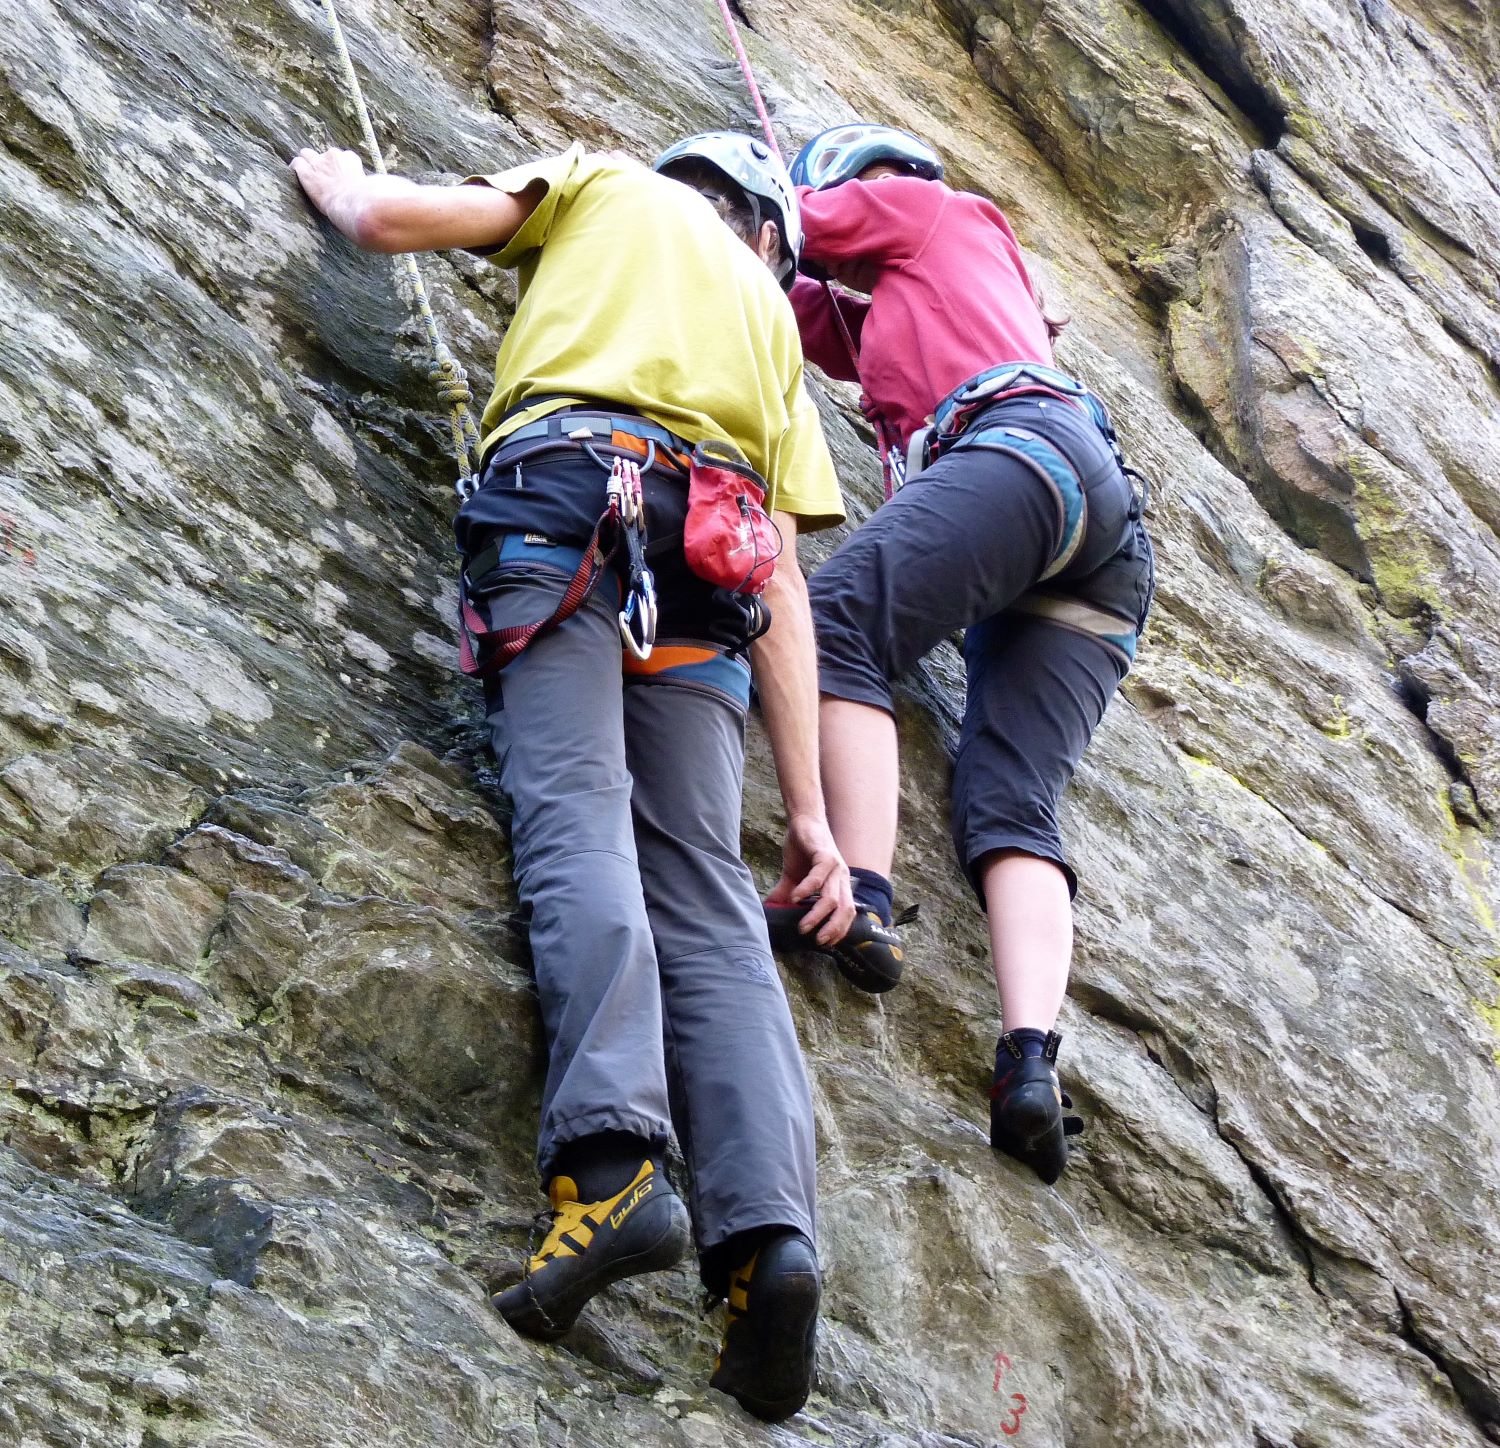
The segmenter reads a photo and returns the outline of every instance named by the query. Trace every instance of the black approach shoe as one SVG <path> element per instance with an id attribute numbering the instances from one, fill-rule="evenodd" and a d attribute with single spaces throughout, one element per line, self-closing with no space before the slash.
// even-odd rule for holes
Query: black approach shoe
<path id="1" fill-rule="evenodd" d="M 648 1159 L 621 1193 L 597 1203 L 579 1203 L 573 1178 L 558 1176 L 550 1182 L 551 1226 L 538 1252 L 530 1259 L 526 1278 L 492 1298 L 493 1305 L 518 1333 L 545 1341 L 560 1337 L 572 1326 L 585 1304 L 602 1289 L 626 1277 L 675 1265 L 686 1252 L 690 1237 L 688 1212 L 665 1178 Z"/>
<path id="2" fill-rule="evenodd" d="M 1082 1118 L 1064 1114 L 1064 1108 L 1072 1109 L 1072 1100 L 1062 1091 L 1054 1064 L 1061 1038 L 1057 1032 L 1048 1033 L 1042 1057 L 1023 1057 L 1021 1048 L 1009 1032 L 1001 1036 L 997 1047 L 994 1083 L 990 1089 L 990 1140 L 993 1148 L 1007 1153 L 1035 1171 L 1046 1184 L 1054 1184 L 1061 1175 L 1069 1159 L 1066 1138 L 1083 1132 Z"/>
<path id="3" fill-rule="evenodd" d="M 800 933 L 798 925 L 813 901 L 809 900 L 786 906 L 764 904 L 771 945 L 781 951 L 808 951 L 829 955 L 849 982 L 867 993 L 882 993 L 891 989 L 900 981 L 903 959 L 900 936 L 893 927 L 884 925 L 877 912 L 859 909 L 848 932 L 835 944 L 827 946 L 818 943 L 814 935 Z"/>
<path id="4" fill-rule="evenodd" d="M 735 1398 L 746 1411 L 766 1422 L 779 1422 L 797 1413 L 805 1404 L 813 1384 L 820 1275 L 814 1246 L 801 1232 L 789 1230 L 765 1243 L 747 1262 L 731 1274 L 723 1341 L 709 1385 Z"/>

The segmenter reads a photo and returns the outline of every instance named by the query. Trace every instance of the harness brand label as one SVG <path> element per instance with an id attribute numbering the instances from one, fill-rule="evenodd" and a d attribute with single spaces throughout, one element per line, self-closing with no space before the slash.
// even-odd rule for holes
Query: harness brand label
<path id="1" fill-rule="evenodd" d="M 645 1197 L 651 1194 L 654 1184 L 654 1178 L 645 1181 L 637 1187 L 623 1206 L 609 1215 L 609 1221 L 612 1228 L 618 1229 L 623 1222 Z"/>

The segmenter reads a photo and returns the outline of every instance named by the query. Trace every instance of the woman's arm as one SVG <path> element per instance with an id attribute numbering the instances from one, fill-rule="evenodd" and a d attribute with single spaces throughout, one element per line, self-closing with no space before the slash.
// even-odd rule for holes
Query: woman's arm
<path id="1" fill-rule="evenodd" d="M 857 354 L 870 301 L 841 292 L 837 297 L 824 285 L 804 276 L 797 279 L 789 295 L 796 317 L 805 355 L 830 377 L 857 382 Z M 843 317 L 848 336 L 840 326 L 835 306 Z"/>

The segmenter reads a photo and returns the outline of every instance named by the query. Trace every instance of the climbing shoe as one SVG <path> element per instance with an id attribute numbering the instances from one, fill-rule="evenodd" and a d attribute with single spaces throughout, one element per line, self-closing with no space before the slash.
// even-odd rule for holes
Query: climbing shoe
<path id="1" fill-rule="evenodd" d="M 814 1245 L 800 1231 L 788 1230 L 768 1239 L 729 1279 L 724 1337 L 709 1385 L 735 1398 L 746 1411 L 767 1422 L 777 1422 L 792 1416 L 804 1406 L 813 1383 L 820 1276 Z"/>
<path id="2" fill-rule="evenodd" d="M 875 910 L 860 909 L 847 933 L 833 945 L 826 946 L 819 943 L 813 934 L 804 934 L 798 930 L 799 921 L 815 901 L 811 899 L 786 906 L 765 904 L 764 909 L 771 943 L 774 948 L 785 951 L 812 951 L 830 956 L 844 976 L 858 989 L 871 993 L 881 993 L 891 989 L 901 980 L 903 957 L 900 937 L 894 927 L 885 925 Z M 913 911 L 901 918 L 910 919 Z"/>
<path id="3" fill-rule="evenodd" d="M 994 1082 L 990 1090 L 990 1140 L 993 1148 L 1005 1152 L 1032 1169 L 1049 1186 L 1060 1177 L 1069 1159 L 1066 1138 L 1082 1132 L 1083 1120 L 1077 1116 L 1064 1114 L 1064 1108 L 1072 1109 L 1072 1100 L 1061 1090 L 1055 1063 L 1061 1035 L 1051 1031 L 1046 1037 L 1042 1056 L 1026 1056 L 1012 1033 L 1002 1034 L 997 1045 Z"/>
<path id="4" fill-rule="evenodd" d="M 578 1202 L 576 1182 L 568 1176 L 555 1176 L 549 1186 L 551 1225 L 538 1251 L 530 1259 L 525 1279 L 491 1298 L 496 1308 L 515 1330 L 527 1336 L 547 1340 L 558 1338 L 572 1326 L 585 1304 L 602 1289 L 626 1277 L 672 1266 L 680 1260 L 690 1243 L 687 1210 L 662 1173 L 648 1159 L 625 1188 L 607 1200 L 591 1203 Z"/>

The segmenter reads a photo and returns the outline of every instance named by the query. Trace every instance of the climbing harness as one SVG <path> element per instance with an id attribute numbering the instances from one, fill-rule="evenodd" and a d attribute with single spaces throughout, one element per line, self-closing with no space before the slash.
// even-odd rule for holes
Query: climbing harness
<path id="1" fill-rule="evenodd" d="M 433 358 L 427 372 L 441 402 L 448 409 L 452 452 L 459 471 L 455 489 L 461 499 L 467 499 L 477 488 L 481 439 L 471 411 L 473 398 L 465 371 L 443 339 L 418 265 L 412 253 L 404 253 L 397 262 L 398 275 L 422 325 Z M 359 77 L 355 69 L 335 0 L 321 0 L 342 74 L 373 169 L 383 175 L 388 173 Z"/>
<path id="2" fill-rule="evenodd" d="M 459 579 L 460 663 L 465 674 L 486 676 L 502 670 L 538 638 L 555 629 L 584 604 L 613 565 L 623 585 L 617 621 L 623 646 L 638 661 L 650 658 L 656 634 L 658 607 L 654 578 L 646 560 L 646 514 L 641 475 L 655 467 L 685 476 L 691 459 L 675 435 L 645 419 L 570 406 L 509 433 L 489 461 L 486 475 L 514 470 L 519 479 L 523 464 L 549 453 L 581 451 L 608 473 L 606 505 L 587 546 L 582 551 L 525 536 L 506 535 L 467 562 Z M 486 581 L 502 563 L 540 560 L 551 566 L 575 561 L 574 575 L 552 615 L 525 625 L 495 629 L 474 605 L 474 599 L 488 592 Z"/>
<path id="3" fill-rule="evenodd" d="M 459 582 L 460 664 L 465 675 L 489 676 L 502 670 L 535 641 L 567 621 L 590 598 L 609 569 L 623 554 L 624 591 L 617 621 L 623 645 L 637 660 L 649 659 L 656 631 L 657 605 L 653 577 L 645 562 L 645 513 L 639 464 L 615 455 L 607 485 L 607 505 L 586 547 L 578 553 L 578 566 L 552 614 L 523 625 L 495 628 L 474 605 L 477 587 L 501 565 L 525 554 L 531 540 L 508 535 L 483 550 L 461 570 Z M 567 556 L 567 551 L 549 546 L 548 552 Z"/>
<path id="4" fill-rule="evenodd" d="M 932 424 L 913 435 L 907 454 L 908 476 L 913 477 L 956 443 L 980 412 L 998 402 L 1029 396 L 1060 399 L 1079 407 L 1089 417 L 1109 447 L 1120 470 L 1131 485 L 1133 499 L 1129 516 L 1132 521 L 1140 519 L 1149 503 L 1150 491 L 1147 479 L 1127 463 L 1111 419 L 1103 402 L 1077 379 L 1054 368 L 1030 362 L 1005 364 L 985 370 L 964 382 L 944 399 L 934 411 Z M 1063 457 L 1045 438 L 1036 440 L 1046 452 Z M 1006 429 L 1024 440 L 1026 430 Z"/>

